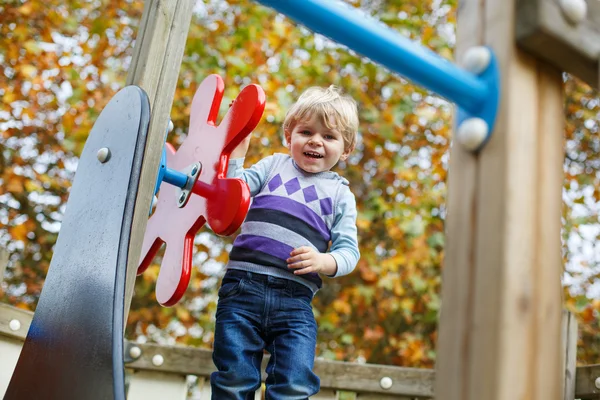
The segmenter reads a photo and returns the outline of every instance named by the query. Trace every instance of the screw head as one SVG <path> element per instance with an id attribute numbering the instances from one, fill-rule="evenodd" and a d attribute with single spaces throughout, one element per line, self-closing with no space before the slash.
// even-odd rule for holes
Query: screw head
<path id="1" fill-rule="evenodd" d="M 178 203 L 182 203 L 184 202 L 186 197 L 185 193 L 181 193 L 181 194 L 178 201 L 180 202 Z"/>
<path id="2" fill-rule="evenodd" d="M 142 353 L 141 349 L 137 346 L 134 346 L 129 349 L 129 354 L 131 358 L 136 359 L 140 357 Z"/>
<path id="3" fill-rule="evenodd" d="M 173 124 L 172 120 L 169 120 L 168 127 L 168 132 L 172 132 L 174 128 L 174 124 Z"/>
<path id="4" fill-rule="evenodd" d="M 587 15 L 587 4 L 585 0 L 559 0 L 559 5 L 563 14 L 569 22 L 576 25 L 582 22 L 586 19 Z"/>
<path id="5" fill-rule="evenodd" d="M 162 355 L 158 354 L 156 355 L 154 355 L 152 359 L 152 363 L 153 365 L 158 367 L 164 364 L 164 359 Z"/>
<path id="6" fill-rule="evenodd" d="M 487 123 L 482 118 L 468 118 L 461 123 L 457 131 L 457 140 L 467 149 L 471 151 L 477 150 L 483 143 L 487 137 L 489 130 Z"/>
<path id="7" fill-rule="evenodd" d="M 595 387 L 598 389 L 600 389 L 600 377 L 599 377 L 595 379 Z"/>
<path id="8" fill-rule="evenodd" d="M 105 163 L 106 162 L 110 159 L 111 153 L 109 148 L 105 147 L 104 147 L 97 151 L 97 158 L 101 163 Z"/>
<path id="9" fill-rule="evenodd" d="M 9 322 L 9 328 L 13 331 L 17 331 L 21 328 L 21 324 L 19 320 L 15 319 L 14 319 Z"/>
<path id="10" fill-rule="evenodd" d="M 191 174 L 192 175 L 196 175 L 196 174 L 198 171 L 198 167 L 199 166 L 195 165 L 192 167 Z"/>
<path id="11" fill-rule="evenodd" d="M 380 381 L 380 385 L 382 389 L 387 390 L 391 388 L 393 384 L 393 382 L 391 378 L 389 377 L 382 377 Z"/>
<path id="12" fill-rule="evenodd" d="M 492 57 L 490 49 L 486 47 L 482 46 L 475 46 L 468 49 L 465 53 L 463 57 L 462 64 L 463 68 L 475 74 L 480 74 L 486 70 L 490 63 Z"/>

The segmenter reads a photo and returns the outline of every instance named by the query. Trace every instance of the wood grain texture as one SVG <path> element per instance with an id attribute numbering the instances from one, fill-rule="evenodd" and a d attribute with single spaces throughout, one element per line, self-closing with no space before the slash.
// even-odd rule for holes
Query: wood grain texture
<path id="1" fill-rule="evenodd" d="M 128 315 L 135 282 L 148 215 L 157 175 L 175 90 L 195 2 L 194 0 L 147 0 L 145 4 L 140 29 L 136 38 L 134 53 L 127 79 L 127 84 L 140 86 L 149 96 L 151 107 L 151 118 L 133 222 L 132 233 L 129 250 L 129 259 L 127 271 L 127 282 L 125 300 L 125 316 Z"/>
<path id="2" fill-rule="evenodd" d="M 600 54 L 600 2 L 593 0 L 587 1 L 588 10 L 586 19 L 578 24 L 571 23 L 564 15 L 557 0 L 517 0 L 517 17 L 515 26 L 516 38 L 520 46 L 531 54 L 551 64 L 560 69 L 579 77 L 593 87 L 600 88 L 599 60 Z"/>
<path id="3" fill-rule="evenodd" d="M 360 394 L 359 399 L 371 397 L 380 399 L 390 396 L 398 400 L 403 400 L 403 397 L 432 398 L 435 375 L 432 370 L 375 365 L 316 360 L 316 368 L 321 377 L 323 388 L 328 390 L 356 392 Z M 210 351 L 191 347 L 142 344 L 126 341 L 124 348 L 139 346 L 143 355 L 136 361 L 126 365 L 128 369 L 151 371 L 180 375 L 196 375 L 205 380 L 198 384 L 206 393 L 208 375 L 214 370 Z M 22 343 L 25 338 L 27 329 L 34 313 L 0 303 L 0 342 L 14 345 Z M 600 365 L 576 367 L 575 399 L 597 399 L 600 392 L 594 385 L 595 378 L 600 377 Z M 378 385 L 382 376 L 390 377 L 394 383 L 391 390 L 383 390 Z M 151 359 L 156 354 L 161 354 L 166 362 L 161 367 L 153 366 Z M 23 328 L 14 332 L 8 327 L 11 319 L 19 319 Z M 441 388 L 437 399 L 447 399 L 450 392 Z M 409 387 L 410 393 L 396 394 L 401 387 Z M 8 363 L 2 357 L 3 369 Z M 374 392 L 367 390 L 374 388 Z"/>
<path id="4" fill-rule="evenodd" d="M 478 155 L 468 154 L 456 144 L 452 145 L 449 178 L 447 233 L 448 247 L 442 286 L 442 307 L 438 353 L 436 393 L 448 400 L 503 399 L 558 399 L 560 395 L 561 370 L 560 321 L 561 317 L 560 190 L 563 178 L 562 171 L 563 132 L 561 75 L 559 71 L 540 62 L 516 47 L 514 34 L 515 4 L 501 0 L 466 0 L 459 6 L 457 51 L 459 55 L 472 45 L 489 45 L 497 57 L 501 74 L 501 101 L 497 120 L 491 139 Z"/>

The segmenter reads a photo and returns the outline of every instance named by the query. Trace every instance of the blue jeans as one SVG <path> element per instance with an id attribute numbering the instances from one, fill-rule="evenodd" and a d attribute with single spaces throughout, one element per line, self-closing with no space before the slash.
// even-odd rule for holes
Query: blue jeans
<path id="1" fill-rule="evenodd" d="M 313 372 L 317 329 L 311 305 L 313 294 L 309 288 L 290 280 L 238 270 L 228 270 L 222 282 L 217 309 L 213 356 L 213 360 L 218 371 L 211 374 L 212 400 L 243 399 L 254 399 L 254 392 L 260 387 L 261 379 L 260 367 L 265 348 L 271 355 L 266 370 L 266 400 L 283 400 L 306 399 L 319 392 L 320 380 Z"/>

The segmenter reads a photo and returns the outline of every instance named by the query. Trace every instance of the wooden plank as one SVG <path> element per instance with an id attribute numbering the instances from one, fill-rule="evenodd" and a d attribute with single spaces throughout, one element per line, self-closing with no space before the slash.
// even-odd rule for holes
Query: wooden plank
<path id="1" fill-rule="evenodd" d="M 0 336 L 0 355 L 1 353 L 0 362 L 0 397 L 3 397 L 8 387 L 22 348 L 22 340 L 13 338 L 9 338 Z"/>
<path id="2" fill-rule="evenodd" d="M 130 375 L 127 397 L 128 400 L 162 400 L 166 399 L 175 400 L 187 400 L 187 387 L 186 376 L 182 375 L 171 374 L 153 371 L 137 371 Z"/>
<path id="3" fill-rule="evenodd" d="M 6 304 L 0 303 L 0 340 L 3 336 L 24 341 L 30 326 L 33 317 L 33 313 L 29 311 L 10 306 Z M 14 322 L 12 327 L 20 326 L 16 330 L 11 327 L 11 321 L 17 321 L 17 326 Z"/>
<path id="4" fill-rule="evenodd" d="M 336 391 L 335 390 L 327 389 L 321 389 L 316 395 L 311 397 L 311 400 L 338 400 L 339 398 Z"/>
<path id="5" fill-rule="evenodd" d="M 596 387 L 596 380 L 600 378 L 600 364 L 593 365 L 577 368 L 575 398 L 583 400 L 600 398 L 600 387 Z"/>
<path id="6" fill-rule="evenodd" d="M 442 273 L 442 310 L 438 327 L 439 331 L 436 360 L 436 371 L 443 371 L 444 377 L 436 379 L 435 393 L 443 393 L 449 397 L 459 399 L 466 390 L 466 381 L 464 373 L 468 368 L 469 353 L 472 349 L 469 345 L 471 330 L 473 309 L 474 259 L 474 246 L 460 245 L 462 243 L 474 243 L 476 239 L 474 228 L 477 213 L 476 188 L 478 160 L 471 152 L 454 143 L 452 149 L 449 165 L 447 207 L 452 214 L 446 221 L 446 244 L 444 266 Z M 465 1 L 458 2 L 457 26 L 458 24 L 457 38 L 456 59 L 461 61 L 467 48 L 483 43 L 483 28 L 480 22 L 484 17 L 481 1 Z"/>
<path id="7" fill-rule="evenodd" d="M 521 0 L 517 2 L 516 36 L 520 46 L 532 54 L 550 63 L 560 69 L 579 77 L 593 87 L 599 88 L 600 82 L 599 66 L 600 46 L 600 1 L 587 1 L 588 12 L 585 20 L 578 24 L 571 23 L 564 15 L 557 0 Z"/>
<path id="8" fill-rule="evenodd" d="M 538 185 L 532 187 L 535 195 L 532 206 L 536 214 L 534 239 L 532 244 L 536 246 L 532 268 L 534 288 L 533 307 L 534 318 L 532 330 L 533 353 L 535 377 L 533 391 L 539 399 L 562 398 L 564 379 L 562 337 L 561 325 L 562 321 L 562 289 L 561 278 L 563 271 L 562 248 L 560 233 L 561 229 L 562 190 L 564 179 L 563 165 L 564 155 L 564 106 L 562 76 L 561 72 L 544 62 L 537 62 L 537 86 L 538 108 L 536 112 L 538 120 L 537 146 L 531 149 L 535 152 L 537 147 L 537 169 L 533 178 Z"/>
<path id="9" fill-rule="evenodd" d="M 564 400 L 575 400 L 575 388 L 577 347 L 578 337 L 578 330 L 577 321 L 574 315 L 567 311 L 563 311 L 562 325 L 563 357 L 564 384 L 563 393 Z"/>
<path id="10" fill-rule="evenodd" d="M 0 248 L 0 283 L 2 282 L 4 278 L 4 274 L 8 264 L 9 255 L 8 251 L 4 248 Z"/>
<path id="11" fill-rule="evenodd" d="M 195 2 L 194 0 L 146 0 L 140 30 L 137 37 L 131 66 L 127 79 L 127 84 L 134 84 L 145 90 L 150 100 L 151 108 L 151 118 L 135 210 L 129 252 L 125 301 L 125 316 L 128 316 L 145 229 L 163 147 L 175 90 Z"/>
<path id="12" fill-rule="evenodd" d="M 429 370 L 378 365 L 349 363 L 320 360 L 315 360 L 315 373 L 321 378 L 321 387 L 325 389 L 355 391 L 411 396 L 432 397 L 434 373 Z M 141 357 L 127 366 L 136 369 L 159 370 L 172 373 L 187 374 L 207 377 L 215 370 L 210 350 L 177 346 L 163 346 L 148 344 L 133 344 L 129 344 L 137 346 L 143 351 Z M 391 377 L 393 386 L 387 390 L 381 388 L 379 383 L 382 377 Z M 153 366 L 152 359 L 157 353 L 163 357 L 164 363 L 159 367 Z M 268 359 L 268 355 L 263 361 L 263 371 Z M 263 380 L 265 376 L 263 372 Z"/>
<path id="13" fill-rule="evenodd" d="M 468 161 L 452 161 L 447 224 L 448 245 L 443 284 L 443 305 L 440 328 L 437 392 L 449 400 L 500 399 L 557 399 L 560 394 L 560 330 L 560 186 L 562 182 L 562 122 L 552 112 L 562 116 L 561 77 L 558 71 L 541 65 L 532 57 L 517 49 L 514 41 L 515 3 L 501 0 L 464 1 L 458 14 L 458 52 L 477 42 L 491 47 L 498 59 L 501 75 L 501 100 L 498 118 L 491 140 L 478 155 L 465 154 L 457 143 L 452 147 L 451 158 L 472 158 L 476 164 L 476 173 Z M 459 179 L 474 179 L 475 199 L 468 183 L 460 183 L 456 190 L 452 185 Z M 461 13 L 474 8 L 481 11 L 471 13 L 471 21 L 461 25 Z M 541 381 L 540 370 L 546 375 Z M 471 203 L 470 214 L 465 210 Z"/>
<path id="14" fill-rule="evenodd" d="M 324 390 L 364 392 L 373 392 L 365 387 L 364 379 L 369 380 L 370 387 L 378 385 L 381 377 L 386 376 L 391 377 L 394 384 L 389 392 L 380 388 L 372 395 L 381 396 L 391 394 L 398 398 L 398 394 L 393 393 L 395 383 L 405 379 L 404 385 L 408 385 L 409 381 L 413 381 L 415 385 L 429 387 L 424 389 L 418 394 L 404 395 L 419 397 L 432 397 L 434 373 L 430 370 L 418 370 L 400 367 L 325 361 L 317 359 L 316 364 L 321 374 L 328 369 L 331 376 L 325 378 L 325 382 L 333 382 L 333 386 L 322 385 Z M 142 350 L 142 357 L 137 361 L 127 364 L 128 368 L 153 371 L 172 372 L 177 375 L 184 375 L 189 374 L 205 377 L 208 389 L 210 385 L 207 378 L 213 370 L 210 350 L 179 346 L 164 346 L 145 344 L 139 344 L 126 341 L 126 346 L 139 346 Z M 0 343 L 17 341 L 22 342 L 25 338 L 33 313 L 0 303 Z M 595 387 L 595 380 L 600 377 L 600 364 L 576 368 L 575 393 L 575 398 L 580 399 L 598 398 L 600 394 L 600 389 Z M 153 366 L 151 359 L 154 354 L 162 354 L 166 362 L 160 367 Z M 18 319 L 23 327 L 15 332 L 10 329 L 9 324 L 12 319 Z M 452 392 L 441 389 L 440 393 L 444 393 L 444 399 L 449 399 Z M 359 380 L 351 384 L 352 388 L 344 386 L 346 380 L 354 381 Z M 321 364 L 333 363 L 333 368 L 323 368 Z M 381 372 L 373 375 L 372 368 Z M 576 338 L 576 331 L 572 330 L 573 336 Z M 342 380 L 347 372 L 349 377 Z M 4 357 L 0 364 L 4 365 Z"/>

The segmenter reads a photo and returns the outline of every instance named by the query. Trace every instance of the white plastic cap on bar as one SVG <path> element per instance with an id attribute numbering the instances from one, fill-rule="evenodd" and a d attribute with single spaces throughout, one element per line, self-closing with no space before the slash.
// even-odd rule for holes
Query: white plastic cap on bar
<path id="1" fill-rule="evenodd" d="M 487 137 L 489 130 L 488 124 L 482 118 L 468 118 L 461 123 L 457 131 L 457 140 L 467 149 L 471 151 L 477 150 L 483 143 Z"/>
<path id="2" fill-rule="evenodd" d="M 140 357 L 142 353 L 142 352 L 139 346 L 134 346 L 129 349 L 129 354 L 131 358 L 136 359 Z"/>
<path id="3" fill-rule="evenodd" d="M 559 0 L 559 5 L 565 17 L 572 23 L 577 25 L 585 20 L 587 16 L 587 4 L 585 0 Z"/>
<path id="4" fill-rule="evenodd" d="M 468 49 L 463 56 L 461 64 L 463 68 L 475 74 L 480 74 L 487 69 L 492 59 L 492 55 L 490 49 L 486 47 L 482 46 L 475 46 Z"/>
<path id="5" fill-rule="evenodd" d="M 105 163 L 106 162 L 110 159 L 111 153 L 109 148 L 105 147 L 104 147 L 97 151 L 97 158 L 101 163 Z"/>
<path id="6" fill-rule="evenodd" d="M 9 323 L 9 328 L 13 331 L 17 331 L 21 328 L 21 324 L 19 320 L 15 319 L 12 319 Z"/>
<path id="7" fill-rule="evenodd" d="M 156 355 L 154 355 L 152 359 L 152 363 L 153 365 L 158 367 L 164 364 L 164 359 L 162 355 L 158 354 Z"/>
<path id="8" fill-rule="evenodd" d="M 391 388 L 393 383 L 392 379 L 389 377 L 382 377 L 380 381 L 380 385 L 382 389 L 387 390 Z"/>

